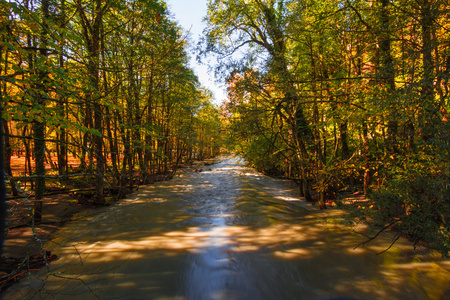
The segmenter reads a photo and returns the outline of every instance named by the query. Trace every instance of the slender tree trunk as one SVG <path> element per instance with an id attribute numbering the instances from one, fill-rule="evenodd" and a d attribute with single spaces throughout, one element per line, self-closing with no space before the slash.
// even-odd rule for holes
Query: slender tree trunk
<path id="1" fill-rule="evenodd" d="M 9 131 L 9 127 L 6 121 L 2 120 L 0 121 L 3 123 L 4 143 L 4 170 L 8 176 L 12 177 L 11 178 L 10 182 L 11 192 L 13 196 L 18 196 L 18 191 L 13 179 L 12 178 L 13 174 L 12 173 L 11 163 L 12 149 L 9 136 L 10 132 Z"/>
<path id="2" fill-rule="evenodd" d="M 368 191 L 368 190 L 370 183 L 370 176 L 369 155 L 369 148 L 368 129 L 367 124 L 364 120 L 362 125 L 363 129 L 363 140 L 364 146 L 363 144 L 364 154 L 365 167 L 363 185 L 365 195 Z"/>
<path id="3" fill-rule="evenodd" d="M 347 120 L 344 120 L 343 122 L 342 120 L 339 126 L 340 138 L 342 145 L 342 159 L 343 161 L 347 160 L 350 156 L 350 153 L 348 145 L 348 124 Z"/>
<path id="4" fill-rule="evenodd" d="M 22 140 L 25 150 L 25 176 L 27 175 L 32 176 L 33 172 L 31 167 L 32 153 L 29 139 L 26 138 L 28 133 L 27 126 L 25 126 L 23 130 L 22 136 L 24 137 Z M 31 189 L 34 189 L 34 183 L 32 179 L 31 182 Z M 25 182 L 25 189 L 26 187 L 26 180 Z"/>
<path id="5" fill-rule="evenodd" d="M 100 134 L 95 136 L 95 145 L 96 167 L 96 178 L 95 203 L 99 205 L 105 205 L 104 190 L 104 185 L 105 161 L 103 153 L 103 138 L 102 131 L 103 115 L 102 108 L 99 102 L 94 104 L 95 116 L 95 120 L 94 124 L 95 128 Z"/>
<path id="6" fill-rule="evenodd" d="M 5 180 L 4 175 L 4 170 L 3 159 L 0 159 L 0 242 L 1 240 L 0 247 L 0 257 L 3 255 L 4 239 L 5 230 L 6 226 L 7 213 L 6 192 Z M 1 117 L 3 113 L 3 96 L 2 87 L 0 87 L 0 158 L 4 157 L 4 145 L 3 140 L 4 136 L 3 129 L 3 123 L 4 121 Z M 0 58 L 2 58 L 3 54 L 2 48 L 0 51 Z"/>
<path id="7" fill-rule="evenodd" d="M 149 94 L 147 100 L 147 116 L 146 120 L 147 126 L 147 130 L 145 136 L 145 143 L 144 162 L 149 174 L 153 173 L 152 171 L 153 167 L 152 162 L 153 158 L 152 157 L 153 143 L 152 136 L 151 132 L 149 132 L 153 122 L 153 93 L 154 80 L 153 75 L 153 57 L 152 55 L 151 68 L 150 66 L 151 71 L 149 81 L 148 92 Z"/>
<path id="8" fill-rule="evenodd" d="M 6 174 L 12 178 L 11 160 L 12 152 L 12 148 L 10 140 L 10 133 L 8 124 L 5 120 L 1 119 L 3 129 L 2 134 L 2 140 L 4 148 L 4 163 L 3 167 Z M 3 51 L 4 50 L 0 49 L 0 58 L 5 54 L 5 63 L 4 68 L 1 69 L 0 74 L 7 74 L 7 70 L 8 66 L 7 67 L 8 57 L 8 48 L 3 55 Z M 6 82 L 0 86 L 0 101 L 7 93 L 7 87 Z M 17 196 L 18 192 L 13 180 L 11 178 L 10 183 L 12 196 Z M 4 107 L 3 106 L 3 102 L 0 102 L 0 108 Z M 0 171 L 3 172 L 3 170 Z"/>
<path id="9" fill-rule="evenodd" d="M 45 126 L 44 121 L 35 120 L 33 126 L 34 151 L 35 161 L 35 172 L 37 176 L 36 181 L 35 194 L 34 217 L 35 222 L 39 224 L 42 220 L 43 208 L 43 199 L 45 191 L 45 165 L 44 163 L 46 150 L 45 139 Z M 49 0 L 42 0 L 41 4 L 42 16 L 41 48 L 40 52 L 42 63 L 44 66 L 46 64 L 48 39 L 47 37 L 48 33 L 49 3 Z M 47 71 L 42 70 L 43 66 L 40 65 L 41 69 L 38 71 L 39 81 L 39 88 L 44 94 L 47 89 Z M 35 95 L 35 104 L 41 108 L 39 109 L 44 109 L 45 105 L 45 100 L 43 95 L 37 94 L 39 95 Z"/>
<path id="10" fill-rule="evenodd" d="M 379 72 L 379 76 L 381 80 L 381 83 L 388 85 L 390 94 L 388 101 L 392 103 L 393 106 L 388 117 L 387 131 L 388 135 L 387 139 L 388 143 L 388 152 L 394 154 L 398 152 L 397 142 L 398 128 L 398 116 L 396 103 L 397 103 L 396 97 L 394 94 L 396 88 L 395 85 L 395 73 L 394 62 L 391 51 L 391 30 L 390 26 L 391 20 L 389 9 L 389 0 L 380 0 L 381 4 L 380 15 L 381 26 L 380 39 L 380 48 L 381 68 Z"/>
<path id="11" fill-rule="evenodd" d="M 67 140 L 65 127 L 61 127 L 58 139 L 57 151 L 58 153 L 58 171 L 59 175 L 65 175 L 67 172 Z M 63 31 L 65 28 L 65 24 L 66 20 L 65 15 L 65 0 L 61 0 L 60 5 L 60 27 Z M 66 112 L 67 100 L 65 97 L 60 101 L 59 108 L 60 112 L 65 120 L 66 117 Z M 60 36 L 60 40 L 61 50 L 64 50 L 65 41 L 63 32 Z M 64 56 L 61 54 L 59 58 L 59 67 L 64 70 Z"/>
<path id="12" fill-rule="evenodd" d="M 422 54 L 423 76 L 421 86 L 421 96 L 422 110 L 419 114 L 419 120 L 423 138 L 427 140 L 431 137 L 434 131 L 435 123 L 440 121 L 437 118 L 437 113 L 439 110 L 438 104 L 437 106 L 434 99 L 434 90 L 433 86 L 434 76 L 433 71 L 434 67 L 434 63 L 432 55 L 433 46 L 432 33 L 433 20 L 432 11 L 432 3 L 428 0 L 421 0 L 420 22 L 422 37 Z"/>

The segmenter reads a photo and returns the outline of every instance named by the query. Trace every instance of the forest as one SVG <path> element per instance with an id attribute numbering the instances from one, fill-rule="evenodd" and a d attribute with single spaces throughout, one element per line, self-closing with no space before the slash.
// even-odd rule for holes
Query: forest
<path id="1" fill-rule="evenodd" d="M 327 0 L 319 1 L 245 0 L 215 1 L 210 2 L 207 20 L 208 24 L 201 49 L 204 56 L 221 59 L 215 73 L 227 82 L 228 98 L 221 109 L 226 118 L 229 142 L 257 168 L 267 174 L 295 179 L 300 187 L 300 194 L 310 201 L 317 201 L 322 208 L 326 208 L 326 200 L 339 199 L 346 194 L 362 191 L 371 201 L 354 209 L 356 216 L 375 225 L 383 230 L 394 229 L 398 232 L 397 238 L 407 236 L 416 242 L 431 245 L 445 255 L 449 252 L 450 201 L 449 178 L 450 127 L 448 121 L 450 58 L 450 6 L 447 0 Z"/>
<path id="2" fill-rule="evenodd" d="M 209 0 L 204 36 L 197 46 L 197 59 L 219 62 L 213 66 L 217 80 L 226 81 L 228 97 L 220 106 L 214 104 L 211 92 L 204 88 L 189 65 L 188 38 L 174 20 L 164 0 L 41 0 L 1 1 L 0 91 L 6 183 L 9 197 L 31 203 L 33 223 L 41 222 L 44 196 L 50 192 L 61 191 L 67 193 L 83 189 L 90 204 L 103 206 L 131 192 L 136 185 L 149 183 L 156 178 L 171 179 L 181 164 L 213 157 L 221 151 L 229 151 L 244 156 L 251 165 L 268 175 L 292 179 L 298 183 L 301 196 L 325 209 L 331 200 L 338 205 L 345 195 L 361 192 L 369 199 L 365 205 L 350 208 L 355 216 L 384 230 L 391 229 L 419 244 L 430 246 L 447 256 L 450 250 L 450 127 L 448 122 L 450 65 L 450 4 L 445 0 L 252 0 Z M 24 161 L 19 168 L 13 159 Z"/>
<path id="3" fill-rule="evenodd" d="M 218 137 L 219 133 L 218 110 L 212 102 L 212 94 L 202 87 L 193 71 L 188 67 L 187 36 L 183 34 L 163 1 L 83 1 L 26 0 L 22 1 L 1 1 L 1 94 L 5 152 L 4 159 L 8 188 L 12 197 L 33 196 L 33 220 L 40 223 L 42 212 L 42 199 L 47 192 L 58 190 L 90 189 L 87 201 L 96 205 L 106 205 L 111 198 L 123 197 L 137 185 L 150 182 L 156 175 L 161 174 L 168 178 L 172 176 L 179 163 L 214 156 L 219 150 Z M 19 162 L 12 161 L 12 157 L 23 159 Z"/>

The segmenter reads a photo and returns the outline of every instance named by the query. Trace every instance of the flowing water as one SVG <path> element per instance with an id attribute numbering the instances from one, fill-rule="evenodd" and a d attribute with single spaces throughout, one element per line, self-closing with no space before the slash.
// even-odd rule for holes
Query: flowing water
<path id="1" fill-rule="evenodd" d="M 324 218 L 339 214 L 338 210 L 321 211 L 297 198 L 295 185 L 287 181 L 266 177 L 249 168 L 238 158 L 226 158 L 200 173 L 186 173 L 167 182 L 163 182 L 141 188 L 126 200 L 115 206 L 106 208 L 94 216 L 81 217 L 61 228 L 47 248 L 61 257 L 48 268 L 29 276 L 7 291 L 3 299 L 207 299 L 450 299 L 450 262 L 435 256 L 417 255 L 407 241 L 400 240 L 385 254 L 375 255 L 390 245 L 389 235 L 354 250 L 354 246 L 364 239 L 350 227 L 326 222 Z"/>

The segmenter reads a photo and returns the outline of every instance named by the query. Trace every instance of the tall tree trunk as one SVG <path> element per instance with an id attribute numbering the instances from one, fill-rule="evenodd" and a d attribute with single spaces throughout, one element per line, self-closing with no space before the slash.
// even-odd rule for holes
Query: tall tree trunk
<path id="1" fill-rule="evenodd" d="M 147 114 L 146 123 L 147 127 L 145 137 L 145 143 L 144 162 L 149 174 L 153 174 L 153 166 L 152 162 L 153 158 L 152 156 L 153 144 L 152 132 L 149 132 L 151 127 L 153 123 L 153 90 L 154 86 L 153 55 L 151 55 L 151 65 L 150 69 L 151 69 L 148 88 L 148 92 L 149 94 L 147 100 Z"/>
<path id="2" fill-rule="evenodd" d="M 397 100 L 394 94 L 395 90 L 395 73 L 394 62 L 391 51 L 391 31 L 390 27 L 391 19 L 389 11 L 389 0 L 380 0 L 381 4 L 380 17 L 381 24 L 380 43 L 381 70 L 379 71 L 380 75 L 381 83 L 388 85 L 390 94 L 388 101 L 393 102 L 388 118 L 387 130 L 388 136 L 388 150 L 392 155 L 398 152 L 397 142 L 398 126 Z"/>
<path id="3" fill-rule="evenodd" d="M 31 176 L 33 175 L 32 172 L 33 172 L 31 166 L 31 153 L 30 140 L 25 137 L 29 136 L 27 135 L 27 126 L 25 126 L 23 130 L 23 132 L 22 136 L 24 137 L 22 140 L 25 150 L 25 165 L 24 167 L 25 171 L 25 175 L 27 175 L 27 174 Z M 31 182 L 31 189 L 34 189 L 34 184 L 32 179 Z M 26 188 L 26 180 L 25 183 L 25 187 L 23 188 Z"/>
<path id="4" fill-rule="evenodd" d="M 342 160 L 346 160 L 350 157 L 350 153 L 348 143 L 348 121 L 346 120 L 342 120 L 339 126 L 340 138 L 342 145 Z"/>
<path id="5" fill-rule="evenodd" d="M 4 170 L 3 159 L 0 159 L 0 242 L 1 240 L 0 247 L 0 258 L 3 253 L 3 244 L 6 224 L 7 212 L 6 195 L 6 191 L 4 175 Z M 3 96 L 2 89 L 0 86 L 0 158 L 2 158 L 4 154 L 4 150 L 3 137 L 4 137 L 3 130 L 3 124 L 1 124 L 5 121 L 1 118 L 3 111 Z M 0 58 L 2 57 L 3 53 L 2 49 L 0 49 Z"/>
<path id="6" fill-rule="evenodd" d="M 3 124 L 4 142 L 4 171 L 5 171 L 7 175 L 11 177 L 10 183 L 11 191 L 12 195 L 17 196 L 18 196 L 18 191 L 13 179 L 12 178 L 13 174 L 12 173 L 11 163 L 12 149 L 9 136 L 10 132 L 9 131 L 9 127 L 6 121 L 2 120 Z"/>
<path id="7" fill-rule="evenodd" d="M 438 122 L 437 115 L 439 108 L 435 102 L 433 85 L 434 77 L 433 71 L 434 67 L 434 63 L 432 55 L 433 46 L 432 33 L 433 20 L 432 11 L 432 4 L 430 0 L 421 0 L 420 22 L 422 37 L 422 54 L 423 76 L 421 86 L 421 96 L 422 110 L 419 114 L 419 118 L 423 138 L 427 140 L 431 137 L 434 131 L 435 123 Z"/>
<path id="8" fill-rule="evenodd" d="M 94 104 L 95 116 L 95 120 L 94 124 L 95 128 L 100 134 L 95 136 L 95 145 L 96 167 L 96 182 L 95 199 L 95 203 L 99 205 L 105 205 L 104 190 L 104 181 L 105 165 L 105 161 L 103 153 L 103 138 L 102 131 L 103 115 L 102 108 L 99 102 Z"/>
<path id="9" fill-rule="evenodd" d="M 104 6 L 101 0 L 94 0 L 94 9 L 92 19 L 88 19 L 87 15 L 80 0 L 77 0 L 77 7 L 80 18 L 83 24 L 83 33 L 88 52 L 88 74 L 91 85 L 91 91 L 88 96 L 89 101 L 85 104 L 92 103 L 94 118 L 93 127 L 87 127 L 95 129 L 95 133 L 92 138 L 94 152 L 96 161 L 95 188 L 95 193 L 94 202 L 98 205 L 105 205 L 104 190 L 104 182 L 105 162 L 103 152 L 103 109 L 100 100 L 101 97 L 99 72 L 100 62 L 100 50 L 101 30 L 103 21 L 103 17 L 108 7 L 108 1 Z M 90 165 L 93 160 L 90 157 Z"/>
<path id="10" fill-rule="evenodd" d="M 4 143 L 4 154 L 3 152 L 4 163 L 3 167 L 5 172 L 12 178 L 11 159 L 12 153 L 12 148 L 10 140 L 10 135 L 8 123 L 2 119 L 0 120 L 3 126 L 0 130 L 3 129 L 2 133 L 3 137 L 1 141 Z M 0 75 L 7 74 L 8 64 L 7 65 L 8 59 L 8 48 L 3 55 L 3 51 L 4 50 L 0 49 L 0 58 L 5 54 L 5 62 L 4 69 L 2 68 L 0 72 Z M 5 81 L 0 88 L 0 101 L 3 96 L 7 94 L 7 86 Z M 18 192 L 13 180 L 13 179 L 10 180 L 11 191 L 12 195 L 17 196 Z M 2 106 L 3 102 L 0 102 L 0 109 Z M 0 171 L 3 172 L 3 169 Z"/>
<path id="11" fill-rule="evenodd" d="M 35 161 L 35 173 L 37 177 L 36 180 L 35 194 L 34 217 L 34 221 L 39 224 L 42 221 L 43 207 L 43 199 L 45 191 L 45 163 L 44 165 L 46 147 L 45 142 L 45 124 L 43 120 L 35 120 L 33 126 L 34 151 Z M 46 94 L 47 86 L 47 70 L 42 66 L 47 64 L 46 60 L 48 56 L 47 48 L 48 44 L 48 29 L 49 7 L 49 0 L 42 0 L 41 4 L 42 16 L 42 26 L 40 50 L 40 55 L 41 65 L 38 71 L 39 82 L 38 83 L 39 89 L 43 93 L 35 95 L 35 103 L 40 109 L 44 109 L 45 103 L 44 95 Z"/>
<path id="12" fill-rule="evenodd" d="M 366 121 L 363 121 L 362 125 L 363 133 L 363 140 L 364 146 L 363 144 L 365 166 L 363 183 L 364 193 L 367 194 L 370 183 L 370 176 L 369 155 L 369 144 L 368 131 L 368 127 Z"/>
<path id="13" fill-rule="evenodd" d="M 266 44 L 265 47 L 269 53 L 273 61 L 273 67 L 278 76 L 278 87 L 284 96 L 283 103 L 286 103 L 285 108 L 286 112 L 289 117 L 289 124 L 293 133 L 293 142 L 297 152 L 297 156 L 299 160 L 299 167 L 303 183 L 303 193 L 307 199 L 310 198 L 307 177 L 307 153 L 305 144 L 309 141 L 314 141 L 313 135 L 310 128 L 307 120 L 300 100 L 297 94 L 296 89 L 292 75 L 289 70 L 285 55 L 286 50 L 285 37 L 278 23 L 278 19 L 275 11 L 271 4 L 258 0 L 257 2 L 265 19 L 267 25 L 267 29 L 272 45 Z M 326 208 L 325 203 L 320 203 L 321 207 Z"/>
<path id="14" fill-rule="evenodd" d="M 58 154 L 58 171 L 59 175 L 65 175 L 67 171 L 67 152 L 66 129 L 62 125 L 58 138 L 57 152 Z M 65 0 L 61 0 L 60 5 L 60 27 L 64 32 L 66 19 L 65 16 Z M 60 99 L 59 108 L 60 112 L 65 120 L 66 116 L 66 112 L 67 100 L 64 96 L 64 98 Z M 60 38 L 60 46 L 62 51 L 64 50 L 65 38 L 63 33 L 61 33 Z M 64 57 L 62 53 L 59 58 L 59 67 L 64 70 Z"/>
<path id="15" fill-rule="evenodd" d="M 44 132 L 45 130 L 45 126 L 43 122 L 38 122 L 36 121 L 33 125 L 34 152 L 35 162 L 35 172 L 36 176 L 35 197 L 34 214 L 35 222 L 38 223 L 42 221 L 43 204 L 42 200 L 44 196 L 45 190 L 45 166 L 44 162 L 45 156 L 45 136 Z"/>

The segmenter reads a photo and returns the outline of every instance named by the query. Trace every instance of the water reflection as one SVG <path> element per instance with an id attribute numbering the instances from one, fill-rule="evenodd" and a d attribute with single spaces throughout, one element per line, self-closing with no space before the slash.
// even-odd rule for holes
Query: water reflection
<path id="1" fill-rule="evenodd" d="M 327 295 L 344 296 L 365 299 L 446 299 L 450 291 L 449 263 L 436 258 L 415 255 L 408 243 L 402 240 L 385 255 L 374 255 L 389 245 L 389 237 L 385 237 L 363 248 L 352 249 L 362 238 L 347 228 L 320 222 L 324 214 L 335 214 L 339 211 L 322 212 L 298 199 L 295 187 L 288 182 L 265 177 L 248 168 L 239 159 L 228 159 L 211 167 L 211 171 L 186 174 L 171 181 L 144 187 L 118 206 L 104 209 L 100 214 L 68 224 L 60 230 L 49 248 L 62 258 L 50 267 L 50 272 L 42 271 L 35 276 L 31 276 L 6 293 L 5 299 L 31 298 L 34 294 L 43 299 L 172 299 L 316 299 Z"/>

